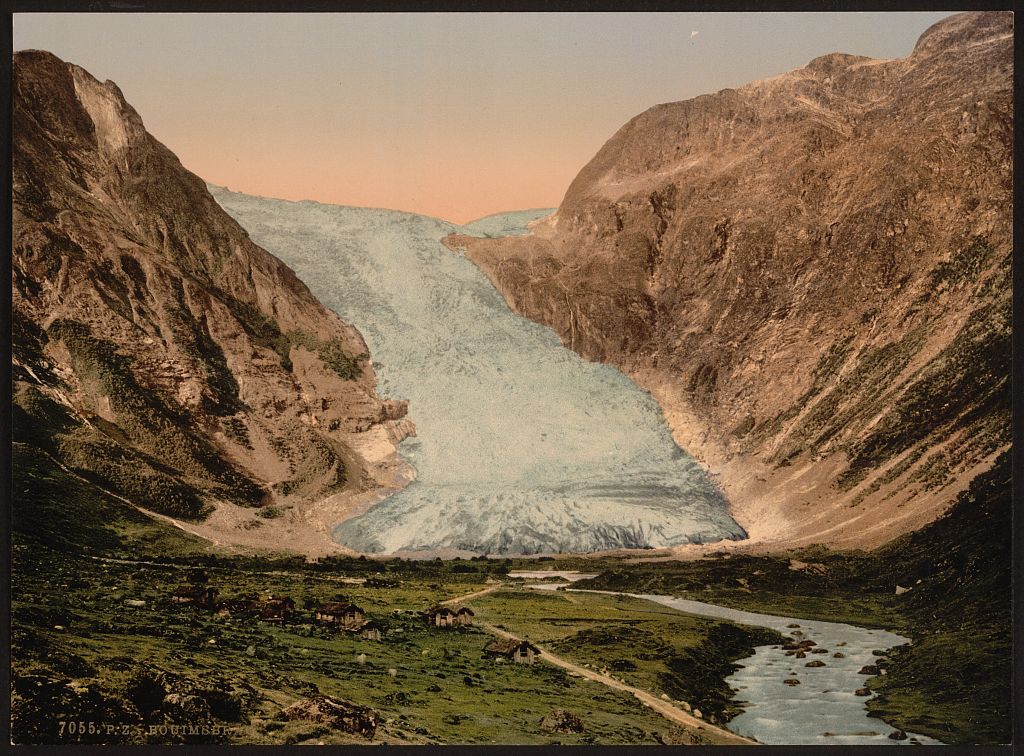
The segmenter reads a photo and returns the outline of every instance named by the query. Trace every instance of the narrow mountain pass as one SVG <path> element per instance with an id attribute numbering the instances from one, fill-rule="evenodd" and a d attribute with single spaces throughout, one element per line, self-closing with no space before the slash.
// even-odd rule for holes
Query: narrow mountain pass
<path id="1" fill-rule="evenodd" d="M 696 462 L 675 444 L 657 402 L 615 368 L 589 363 L 562 346 L 553 331 L 513 314 L 483 273 L 463 256 L 446 248 L 439 240 L 456 231 L 465 234 L 517 231 L 547 211 L 530 211 L 482 219 L 481 231 L 403 212 L 257 198 L 211 186 L 214 197 L 254 238 L 290 265 L 323 303 L 360 329 L 371 353 L 381 396 L 408 400 L 418 437 L 404 440 L 399 451 L 416 469 L 417 479 L 402 491 L 337 525 L 333 537 L 342 545 L 365 552 L 394 553 L 418 552 L 516 554 L 593 551 L 614 548 L 655 548 L 746 537 L 728 513 L 727 502 Z"/>

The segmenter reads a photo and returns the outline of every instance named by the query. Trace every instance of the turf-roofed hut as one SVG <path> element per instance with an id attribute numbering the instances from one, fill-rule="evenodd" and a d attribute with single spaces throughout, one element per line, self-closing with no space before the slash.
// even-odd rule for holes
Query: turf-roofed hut
<path id="1" fill-rule="evenodd" d="M 262 603 L 260 611 L 260 620 L 265 622 L 280 623 L 284 623 L 289 621 L 293 618 L 295 611 L 295 602 L 291 598 L 286 596 L 282 597 L 271 596 Z"/>
<path id="2" fill-rule="evenodd" d="M 355 604 L 347 602 L 332 602 L 323 604 L 315 611 L 315 618 L 319 621 L 342 626 L 347 629 L 355 629 L 361 627 L 365 620 L 365 613 L 362 608 Z"/>
<path id="3" fill-rule="evenodd" d="M 206 586 L 196 586 L 182 585 L 175 589 L 172 594 L 172 601 L 181 604 L 187 604 L 203 608 L 212 608 L 215 606 L 218 594 L 217 589 Z"/>
<path id="4" fill-rule="evenodd" d="M 532 665 L 541 652 L 538 648 L 528 641 L 508 638 L 496 640 L 487 645 L 484 650 L 484 655 L 488 657 L 506 659 L 518 664 Z"/>

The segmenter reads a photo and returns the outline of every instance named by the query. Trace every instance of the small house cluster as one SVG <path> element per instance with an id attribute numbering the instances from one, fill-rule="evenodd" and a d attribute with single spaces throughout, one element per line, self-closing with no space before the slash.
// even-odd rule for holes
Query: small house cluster
<path id="1" fill-rule="evenodd" d="M 339 627 L 344 630 L 357 633 L 362 637 L 374 640 L 381 640 L 383 633 L 383 629 L 380 623 L 370 620 L 366 621 L 364 610 L 356 604 L 344 602 L 325 603 L 315 610 L 314 617 L 318 621 Z"/>
<path id="2" fill-rule="evenodd" d="M 295 601 L 287 596 L 271 595 L 261 600 L 254 594 L 247 595 L 218 602 L 218 590 L 207 585 L 183 585 L 172 591 L 171 598 L 174 603 L 215 611 L 222 617 L 254 618 L 266 623 L 286 624 L 295 620 L 297 613 Z M 379 622 L 366 619 L 365 610 L 352 602 L 336 601 L 322 604 L 312 610 L 312 618 L 317 622 L 374 640 L 381 640 L 385 629 Z M 490 643 L 483 649 L 486 657 L 505 660 L 518 664 L 532 665 L 542 651 L 528 641 L 503 637 Z M 475 614 L 470 607 L 443 605 L 432 606 L 420 614 L 431 628 L 454 628 L 472 626 Z"/>
<path id="3" fill-rule="evenodd" d="M 444 605 L 430 607 L 424 614 L 429 625 L 435 627 L 455 627 L 472 625 L 475 613 L 467 607 L 452 607 Z"/>
<path id="4" fill-rule="evenodd" d="M 217 602 L 218 590 L 212 587 L 182 585 L 171 593 L 171 600 L 175 603 L 216 611 L 219 616 L 226 618 L 255 618 L 262 622 L 274 624 L 288 624 L 297 618 L 296 602 L 289 596 L 270 595 L 262 601 L 254 594 Z M 313 618 L 318 622 L 325 623 L 373 640 L 380 640 L 383 636 L 384 628 L 380 623 L 366 619 L 364 610 L 356 604 L 345 602 L 329 602 L 313 610 Z"/>

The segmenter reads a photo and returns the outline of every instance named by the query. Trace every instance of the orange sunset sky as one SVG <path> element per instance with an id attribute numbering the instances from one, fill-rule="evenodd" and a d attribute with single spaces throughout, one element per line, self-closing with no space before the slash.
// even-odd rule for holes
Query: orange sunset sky
<path id="1" fill-rule="evenodd" d="M 14 14 L 14 49 L 46 49 L 118 84 L 153 134 L 175 152 L 186 167 L 209 181 L 255 195 L 414 211 L 461 223 L 499 211 L 557 206 L 575 174 L 622 124 L 650 106 L 742 84 L 799 67 L 818 55 L 838 51 L 887 58 L 909 55 L 919 34 L 948 12 L 828 13 L 229 14 Z"/>

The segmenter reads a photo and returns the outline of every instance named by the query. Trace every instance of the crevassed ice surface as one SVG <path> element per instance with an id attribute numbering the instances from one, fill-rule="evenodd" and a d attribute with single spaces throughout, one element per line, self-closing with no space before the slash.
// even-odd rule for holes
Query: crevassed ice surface
<path id="1" fill-rule="evenodd" d="M 449 232 L 483 233 L 432 218 L 401 212 L 259 198 L 210 187 L 216 199 L 250 234 L 253 240 L 290 265 L 321 301 L 362 332 L 372 354 L 382 396 L 408 399 L 418 435 L 402 443 L 399 451 L 417 469 L 417 479 L 405 489 L 335 528 L 334 540 L 363 552 L 383 552 L 455 549 L 494 554 L 591 551 L 619 547 L 643 548 L 741 538 L 746 534 L 728 515 L 725 501 L 695 462 L 675 445 L 656 402 L 615 368 L 588 363 L 562 346 L 554 331 L 515 315 L 476 265 L 439 243 Z M 539 212 L 531 210 L 507 222 L 491 217 L 484 226 L 519 233 Z"/>

